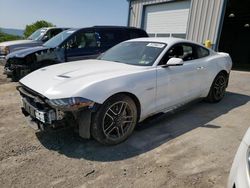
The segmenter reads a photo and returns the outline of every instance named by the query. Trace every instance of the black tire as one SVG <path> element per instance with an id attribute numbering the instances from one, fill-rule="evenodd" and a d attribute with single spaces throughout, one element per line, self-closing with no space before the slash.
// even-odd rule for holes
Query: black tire
<path id="1" fill-rule="evenodd" d="M 11 76 L 11 80 L 14 82 L 18 82 L 21 78 L 20 73 L 20 71 L 16 70 L 14 70 Z"/>
<path id="2" fill-rule="evenodd" d="M 118 144 L 126 140 L 130 136 L 134 129 L 137 122 L 137 109 L 135 103 L 131 98 L 126 95 L 120 94 L 122 95 L 117 95 L 108 99 L 98 110 L 94 115 L 92 120 L 91 131 L 93 138 L 102 144 L 109 145 L 113 145 Z"/>
<path id="3" fill-rule="evenodd" d="M 228 76 L 223 73 L 219 73 L 215 78 L 211 87 L 208 95 L 205 99 L 205 101 L 212 103 L 217 103 L 217 102 L 221 101 L 225 94 L 226 88 L 228 84 Z"/>

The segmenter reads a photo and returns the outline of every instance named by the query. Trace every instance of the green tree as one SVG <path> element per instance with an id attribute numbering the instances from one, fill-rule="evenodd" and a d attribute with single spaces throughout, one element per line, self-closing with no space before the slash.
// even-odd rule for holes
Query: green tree
<path id="1" fill-rule="evenodd" d="M 43 27 L 51 27 L 56 26 L 51 23 L 44 20 L 39 20 L 41 21 L 36 21 L 36 22 L 29 25 L 26 25 L 25 31 L 24 32 L 24 36 L 27 38 L 28 37 L 34 32 L 39 29 Z"/>

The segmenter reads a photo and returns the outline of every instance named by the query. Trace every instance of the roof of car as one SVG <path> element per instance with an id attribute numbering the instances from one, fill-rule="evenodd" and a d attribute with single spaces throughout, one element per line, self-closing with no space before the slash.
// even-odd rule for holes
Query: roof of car
<path id="1" fill-rule="evenodd" d="M 44 30 L 57 29 L 57 28 L 60 29 L 66 30 L 71 28 L 65 27 L 41 27 L 43 28 L 39 28 Z"/>
<path id="2" fill-rule="evenodd" d="M 167 43 L 167 44 L 179 42 L 192 42 L 184 39 L 183 39 L 171 37 L 148 37 L 146 38 L 139 38 L 129 40 L 131 41 L 139 41 L 152 42 Z"/>
<path id="3" fill-rule="evenodd" d="M 204 46 L 203 45 L 189 40 L 179 38 L 171 37 L 149 37 L 145 38 L 139 38 L 128 40 L 131 41 L 141 41 L 150 42 L 165 43 L 169 45 L 173 45 L 173 44 L 182 42 L 185 43 L 190 43 L 195 44 L 200 46 Z"/>
<path id="4" fill-rule="evenodd" d="M 94 28 L 103 29 L 131 29 L 142 30 L 142 29 L 134 27 L 120 26 L 107 26 L 109 25 L 105 26 L 103 25 L 102 27 L 101 25 L 99 26 L 86 27 L 80 28 L 72 28 L 70 29 L 75 30 L 90 29 Z"/>
<path id="5" fill-rule="evenodd" d="M 109 28 L 122 29 L 141 29 L 139 28 L 134 27 L 120 26 L 107 26 L 109 25 L 105 26 L 106 25 L 101 25 L 99 26 L 92 26 L 95 28 Z"/>

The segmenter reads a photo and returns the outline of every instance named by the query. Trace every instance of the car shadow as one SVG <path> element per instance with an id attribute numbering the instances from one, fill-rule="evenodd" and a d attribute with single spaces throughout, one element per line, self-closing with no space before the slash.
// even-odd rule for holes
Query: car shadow
<path id="1" fill-rule="evenodd" d="M 118 145 L 112 146 L 104 146 L 93 140 L 94 139 L 86 140 L 81 138 L 71 129 L 67 129 L 51 132 L 37 132 L 36 135 L 39 140 L 47 149 L 56 151 L 59 153 L 71 158 L 85 159 L 93 161 L 115 161 L 130 158 L 152 150 L 169 141 L 194 129 L 201 127 L 211 129 L 219 129 L 220 125 L 211 124 L 211 121 L 235 108 L 243 105 L 250 101 L 250 96 L 229 92 L 227 92 L 225 97 L 221 102 L 214 104 L 199 102 L 194 104 L 192 103 L 174 112 L 172 112 L 152 118 L 146 120 L 138 125 L 136 129 L 128 139 L 128 140 Z"/>

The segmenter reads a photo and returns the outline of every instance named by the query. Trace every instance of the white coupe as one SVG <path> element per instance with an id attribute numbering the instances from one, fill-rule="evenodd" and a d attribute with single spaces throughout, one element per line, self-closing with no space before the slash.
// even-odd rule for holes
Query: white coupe
<path id="1" fill-rule="evenodd" d="M 91 136 L 101 143 L 106 144 L 117 144 L 127 139 L 134 129 L 136 124 L 153 115 L 162 112 L 166 112 L 176 108 L 195 99 L 203 98 L 210 102 L 219 102 L 223 97 L 228 83 L 229 75 L 232 65 L 231 57 L 225 53 L 218 53 L 201 45 L 186 40 L 174 38 L 140 38 L 121 43 L 112 48 L 102 55 L 96 60 L 85 60 L 59 64 L 40 69 L 28 75 L 19 81 L 21 86 L 18 89 L 22 97 L 23 105 L 22 111 L 26 116 L 30 116 L 40 129 L 45 129 L 49 127 L 55 127 L 66 124 L 78 127 L 79 135 L 84 138 L 90 138 Z"/>

